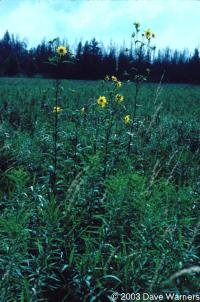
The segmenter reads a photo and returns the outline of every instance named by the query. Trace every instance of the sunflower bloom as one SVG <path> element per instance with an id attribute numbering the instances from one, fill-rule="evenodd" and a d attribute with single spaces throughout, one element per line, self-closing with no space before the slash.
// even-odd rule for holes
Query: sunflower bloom
<path id="1" fill-rule="evenodd" d="M 100 96 L 97 101 L 98 105 L 102 108 L 104 108 L 106 106 L 107 102 L 106 97 L 104 96 Z"/>
<path id="2" fill-rule="evenodd" d="M 116 83 L 116 87 L 120 88 L 122 86 L 122 82 L 121 81 L 117 81 Z"/>
<path id="3" fill-rule="evenodd" d="M 118 93 L 115 97 L 116 102 L 119 103 L 123 102 L 124 100 L 124 96 L 119 94 Z"/>
<path id="4" fill-rule="evenodd" d="M 118 81 L 116 76 L 113 75 L 111 78 L 111 79 L 113 82 L 117 82 Z"/>
<path id="5" fill-rule="evenodd" d="M 56 106 L 53 108 L 53 112 L 56 113 L 57 112 L 58 113 L 62 111 L 61 107 Z"/>
<path id="6" fill-rule="evenodd" d="M 67 49 L 63 46 L 59 46 L 56 50 L 56 52 L 59 54 L 57 55 L 63 56 L 67 54 Z"/>
<path id="7" fill-rule="evenodd" d="M 152 36 L 152 32 L 151 29 L 147 29 L 144 34 L 146 38 L 146 39 L 150 40 Z"/>
<path id="8" fill-rule="evenodd" d="M 125 124 L 129 124 L 131 120 L 130 117 L 130 115 L 125 115 L 127 116 L 124 116 L 123 120 Z"/>

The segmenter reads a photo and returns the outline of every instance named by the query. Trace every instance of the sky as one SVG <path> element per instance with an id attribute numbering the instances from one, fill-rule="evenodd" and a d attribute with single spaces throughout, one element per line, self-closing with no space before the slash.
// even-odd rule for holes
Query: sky
<path id="1" fill-rule="evenodd" d="M 128 46 L 130 42 L 133 29 L 133 23 L 136 21 L 140 22 L 143 31 L 150 27 L 156 36 L 154 43 L 159 49 L 168 46 L 171 48 L 182 49 L 187 48 L 191 51 L 200 46 L 200 36 L 199 32 L 200 24 L 200 1 L 196 0 L 0 0 L 0 37 L 2 37 L 6 30 L 23 40 L 24 38 L 28 43 L 29 48 L 35 46 L 45 38 L 47 41 L 59 36 L 62 39 L 67 39 L 70 45 L 74 45 L 80 40 L 91 40 L 93 37 L 107 45 L 111 42 L 121 46 L 124 42 Z"/>

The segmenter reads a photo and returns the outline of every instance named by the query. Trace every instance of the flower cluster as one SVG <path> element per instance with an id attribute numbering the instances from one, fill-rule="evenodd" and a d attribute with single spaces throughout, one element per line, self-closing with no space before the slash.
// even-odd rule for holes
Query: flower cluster
<path id="1" fill-rule="evenodd" d="M 113 76 L 106 75 L 105 77 L 105 81 L 111 81 L 115 84 L 117 88 L 120 88 L 122 86 L 122 82 L 118 80 L 116 76 L 112 75 Z"/>
<path id="2" fill-rule="evenodd" d="M 133 22 L 135 29 L 133 33 L 132 34 L 132 38 L 134 38 L 135 46 L 139 49 L 141 50 L 145 48 L 143 47 L 146 45 L 148 45 L 146 46 L 152 50 L 155 50 L 155 46 L 150 46 L 150 42 L 152 38 L 155 38 L 155 35 L 150 28 L 146 29 L 141 35 L 141 37 L 140 39 L 139 32 L 141 31 L 140 24 L 139 22 Z M 147 41 L 147 43 L 145 43 L 145 38 Z"/>
<path id="3" fill-rule="evenodd" d="M 104 108 L 108 103 L 108 102 L 105 96 L 99 96 L 99 98 L 97 100 L 98 105 L 102 108 Z M 115 101 L 119 104 L 124 101 L 124 96 L 120 94 L 116 94 L 115 97 Z M 123 117 L 123 120 L 125 124 L 129 124 L 131 121 L 130 115 L 127 115 Z M 85 108 L 84 106 L 81 110 L 82 114 L 83 113 L 85 112 Z"/>

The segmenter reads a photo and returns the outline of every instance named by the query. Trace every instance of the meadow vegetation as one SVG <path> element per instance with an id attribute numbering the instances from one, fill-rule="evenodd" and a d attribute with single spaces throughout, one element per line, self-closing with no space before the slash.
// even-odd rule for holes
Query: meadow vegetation
<path id="1" fill-rule="evenodd" d="M 199 246 L 199 182 L 199 147 L 200 86 L 172 85 L 143 84 L 137 98 L 137 112 L 132 120 L 136 85 L 132 82 L 123 82 L 120 88 L 116 86 L 116 80 L 91 81 L 62 81 L 59 86 L 58 109 L 55 108 L 55 84 L 53 80 L 35 79 L 20 79 L 0 78 L 0 169 L 1 175 L 0 184 L 1 190 L 0 213 L 0 298 L 1 302 L 50 301 L 112 301 L 112 292 L 159 293 L 171 292 L 184 294 L 199 293 L 199 273 L 193 269 L 199 262 L 200 251 Z M 55 114 L 57 114 L 57 151 L 56 192 L 52 190 L 54 170 L 54 130 Z M 186 268 L 190 268 L 189 272 L 170 278 L 175 273 L 180 272 Z M 99 101 L 100 96 L 106 99 Z M 124 119 L 129 114 L 129 120 Z"/>

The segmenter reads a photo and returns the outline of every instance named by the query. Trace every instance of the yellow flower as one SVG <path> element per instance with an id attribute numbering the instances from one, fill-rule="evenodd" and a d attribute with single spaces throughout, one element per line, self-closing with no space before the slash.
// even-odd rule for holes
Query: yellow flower
<path id="1" fill-rule="evenodd" d="M 63 56 L 67 54 L 67 49 L 63 46 L 59 46 L 56 51 L 60 56 Z"/>
<path id="2" fill-rule="evenodd" d="M 116 102 L 120 103 L 124 101 L 124 96 L 119 94 L 118 93 L 115 97 Z"/>
<path id="3" fill-rule="evenodd" d="M 58 113 L 62 111 L 61 107 L 57 107 L 59 106 L 56 107 L 56 106 L 53 108 L 53 112 L 56 113 L 57 112 Z"/>
<path id="4" fill-rule="evenodd" d="M 119 89 L 122 85 L 123 84 L 119 81 L 118 82 L 117 80 L 116 85 Z"/>
<path id="5" fill-rule="evenodd" d="M 105 96 L 100 96 L 97 101 L 98 105 L 103 108 L 104 108 L 107 103 L 107 101 Z"/>
<path id="6" fill-rule="evenodd" d="M 150 40 L 152 36 L 152 32 L 151 29 L 147 29 L 144 34 L 147 39 Z"/>
<path id="7" fill-rule="evenodd" d="M 107 75 L 106 74 L 105 80 L 108 81 L 110 80 L 110 77 Z"/>
<path id="8" fill-rule="evenodd" d="M 125 115 L 123 119 L 125 124 L 129 124 L 131 120 L 130 119 L 130 115 L 126 115 L 126 117 Z"/>
<path id="9" fill-rule="evenodd" d="M 113 75 L 111 78 L 112 81 L 117 82 L 118 81 L 116 76 Z"/>

